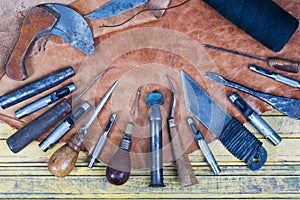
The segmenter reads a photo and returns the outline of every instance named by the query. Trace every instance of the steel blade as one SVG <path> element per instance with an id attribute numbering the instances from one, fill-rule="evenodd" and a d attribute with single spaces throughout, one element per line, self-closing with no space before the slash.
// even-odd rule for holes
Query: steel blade
<path id="1" fill-rule="evenodd" d="M 92 56 L 94 53 L 94 40 L 92 32 L 90 27 L 86 21 L 79 13 L 72 9 L 62 5 L 56 4 L 43 4 L 42 6 L 56 12 L 60 15 L 59 19 L 53 28 L 48 32 L 43 34 L 50 34 L 57 35 L 62 38 L 66 41 L 72 46 L 76 48 L 86 54 Z"/>
<path id="2" fill-rule="evenodd" d="M 184 93 L 185 102 L 187 110 L 191 112 L 202 124 L 210 130 L 214 137 L 218 137 L 222 132 L 232 118 L 229 114 L 222 109 L 219 105 L 215 103 L 213 99 L 199 86 L 182 70 L 181 71 L 182 85 Z"/>
<path id="3" fill-rule="evenodd" d="M 94 19 L 101 18 L 109 18 L 117 15 L 132 9 L 148 2 L 148 0 L 111 0 L 111 1 L 107 3 L 95 11 L 85 16 L 87 18 L 96 18 Z"/>

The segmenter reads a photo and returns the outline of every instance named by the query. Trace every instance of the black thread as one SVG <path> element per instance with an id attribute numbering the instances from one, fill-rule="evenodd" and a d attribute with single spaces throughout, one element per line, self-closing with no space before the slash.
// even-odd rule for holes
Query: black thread
<path id="1" fill-rule="evenodd" d="M 255 39 L 270 49 L 275 52 L 280 51 L 288 41 L 297 28 L 299 23 L 297 19 L 281 8 L 281 7 L 271 0 L 202 0 L 205 2 L 217 11 L 223 16 L 227 19 L 250 35 Z"/>
<path id="2" fill-rule="evenodd" d="M 176 5 L 165 8 L 148 8 L 140 11 L 135 14 L 123 22 L 118 24 L 112 25 L 104 25 L 98 27 L 100 28 L 111 28 L 121 26 L 125 24 L 134 18 L 138 15 L 146 11 L 154 11 L 167 10 L 176 8 L 181 6 L 185 4 L 191 0 L 187 0 L 183 2 Z"/>

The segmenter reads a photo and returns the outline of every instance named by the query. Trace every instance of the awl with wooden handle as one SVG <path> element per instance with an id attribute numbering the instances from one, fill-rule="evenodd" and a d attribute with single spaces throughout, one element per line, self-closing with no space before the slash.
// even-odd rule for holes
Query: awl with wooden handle
<path id="1" fill-rule="evenodd" d="M 172 147 L 175 159 L 176 159 L 176 164 L 180 181 L 181 186 L 190 186 L 198 183 L 197 179 L 195 176 L 187 154 L 184 152 L 183 147 L 183 142 L 182 142 L 180 134 L 178 132 L 178 128 L 174 119 L 175 108 L 176 104 L 176 92 L 173 84 L 169 76 L 166 77 L 168 78 L 173 94 L 173 102 L 170 117 L 168 120 L 170 135 Z"/>
<path id="2" fill-rule="evenodd" d="M 115 81 L 111 87 L 108 90 L 105 95 L 95 109 L 89 118 L 84 125 L 80 128 L 79 132 L 74 135 L 67 143 L 56 151 L 50 158 L 48 162 L 48 168 L 50 172 L 54 175 L 58 177 L 64 177 L 70 173 L 74 167 L 78 157 L 79 152 L 82 150 L 83 146 L 84 137 L 88 131 L 88 130 L 93 122 L 96 118 L 99 113 L 117 85 L 119 81 Z"/>
<path id="3" fill-rule="evenodd" d="M 238 52 L 231 50 L 225 49 L 220 47 L 216 47 L 211 45 L 205 44 L 203 44 L 204 47 L 220 51 L 237 55 L 245 57 L 252 59 L 258 60 L 266 63 L 271 67 L 284 71 L 285 71 L 293 73 L 300 73 L 300 63 L 298 62 L 293 61 L 285 59 L 280 58 L 276 58 L 272 57 L 268 58 L 267 59 L 254 56 L 243 53 Z"/>

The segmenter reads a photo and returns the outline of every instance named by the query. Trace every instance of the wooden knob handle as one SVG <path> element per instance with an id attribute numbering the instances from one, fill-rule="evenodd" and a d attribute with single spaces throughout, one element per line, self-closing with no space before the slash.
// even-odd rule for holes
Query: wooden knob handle
<path id="1" fill-rule="evenodd" d="M 36 39 L 37 39 L 42 32 L 51 29 L 57 21 L 57 19 L 54 15 L 43 8 L 39 7 L 35 7 L 30 10 L 28 15 L 24 19 L 22 25 L 19 38 L 5 66 L 5 70 L 8 77 L 12 79 L 19 80 L 23 80 L 27 78 L 26 70 L 24 64 L 25 57 L 28 50 L 34 41 Z"/>
<path id="2" fill-rule="evenodd" d="M 170 119 L 169 122 L 169 128 L 172 145 L 174 155 L 176 160 L 176 164 L 180 181 L 181 186 L 190 186 L 198 183 L 188 157 L 185 153 L 183 149 L 182 150 L 183 144 L 181 138 L 176 125 L 174 119 Z"/>
<path id="3" fill-rule="evenodd" d="M 48 170 L 54 175 L 61 178 L 66 176 L 71 172 L 75 165 L 78 157 L 79 151 L 78 151 L 71 147 L 67 144 L 65 144 L 65 145 L 58 149 L 50 158 L 48 162 Z"/>

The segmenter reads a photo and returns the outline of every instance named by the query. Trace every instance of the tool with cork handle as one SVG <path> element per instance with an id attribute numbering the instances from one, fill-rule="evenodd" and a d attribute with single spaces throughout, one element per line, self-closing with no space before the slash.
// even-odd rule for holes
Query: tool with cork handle
<path id="1" fill-rule="evenodd" d="M 127 125 L 125 130 L 125 134 L 120 142 L 118 150 L 114 155 L 106 169 L 106 177 L 108 181 L 112 184 L 117 185 L 121 185 L 125 183 L 126 183 L 130 176 L 131 166 L 130 159 L 131 137 L 131 136 L 134 132 L 135 127 L 134 122 L 134 118 L 140 95 L 140 92 L 141 88 L 139 87 L 136 95 L 134 107 L 132 113 L 131 120 Z"/>
<path id="2" fill-rule="evenodd" d="M 174 118 L 176 103 L 176 97 L 177 97 L 175 89 L 171 79 L 168 75 L 167 77 L 173 94 L 173 101 L 170 116 L 168 120 L 170 136 L 173 151 L 176 162 L 180 183 L 181 186 L 190 186 L 195 184 L 198 183 L 198 182 L 195 176 L 187 154 L 184 152 L 183 148 L 184 146 L 179 133 L 178 132 L 178 128 Z"/>
<path id="3" fill-rule="evenodd" d="M 220 51 L 237 55 L 260 61 L 267 63 L 270 67 L 278 69 L 284 71 L 294 73 L 300 73 L 300 63 L 298 62 L 293 61 L 285 59 L 279 58 L 273 58 L 273 57 L 266 59 L 250 55 L 238 52 L 231 50 L 225 49 L 220 47 L 216 47 L 211 45 L 206 44 L 202 44 L 204 47 Z"/>
<path id="4" fill-rule="evenodd" d="M 117 85 L 119 81 L 115 81 L 106 93 L 89 118 L 84 125 L 80 128 L 79 132 L 74 135 L 67 143 L 56 151 L 50 158 L 48 162 L 48 170 L 54 175 L 58 177 L 64 177 L 70 173 L 74 167 L 78 157 L 79 152 L 83 149 L 83 145 L 84 137 L 88 131 L 88 130 L 99 113 Z"/>

